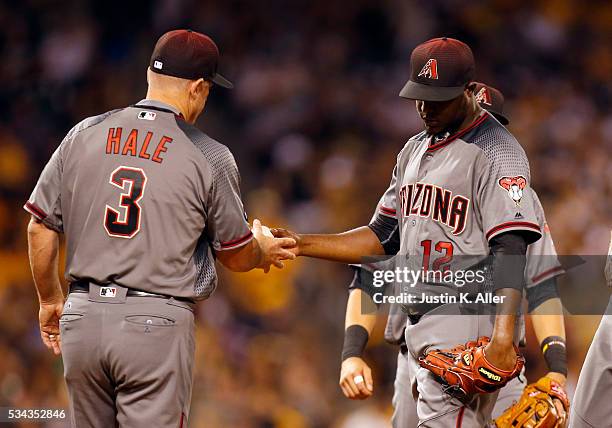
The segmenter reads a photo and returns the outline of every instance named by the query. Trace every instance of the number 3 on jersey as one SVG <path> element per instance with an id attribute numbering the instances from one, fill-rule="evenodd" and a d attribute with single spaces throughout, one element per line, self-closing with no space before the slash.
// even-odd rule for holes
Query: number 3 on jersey
<path id="1" fill-rule="evenodd" d="M 109 183 L 123 191 L 120 196 L 119 203 L 120 211 L 106 204 L 104 226 L 108 234 L 113 237 L 127 238 L 128 239 L 133 237 L 139 232 L 141 223 L 141 208 L 138 202 L 143 196 L 147 179 L 145 172 L 139 168 L 120 166 L 111 173 Z"/>

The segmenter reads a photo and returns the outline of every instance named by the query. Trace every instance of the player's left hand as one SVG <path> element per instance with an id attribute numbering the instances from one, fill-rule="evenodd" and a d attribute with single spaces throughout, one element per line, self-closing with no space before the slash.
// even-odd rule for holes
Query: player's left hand
<path id="1" fill-rule="evenodd" d="M 60 318 L 62 314 L 64 304 L 62 300 L 57 302 L 41 302 L 39 312 L 39 322 L 42 341 L 48 349 L 52 350 L 55 355 L 61 355 L 61 341 L 59 323 Z"/>
<path id="2" fill-rule="evenodd" d="M 363 359 L 358 357 L 350 357 L 342 362 L 341 372 L 339 384 L 345 396 L 350 399 L 357 400 L 362 400 L 370 397 L 373 393 L 373 385 L 371 369 Z"/>
<path id="3" fill-rule="evenodd" d="M 568 421 L 568 414 L 570 405 L 563 386 L 554 379 L 560 376 L 566 377 L 557 373 L 549 373 L 544 377 L 533 383 L 526 386 L 519 400 L 515 402 L 507 409 L 495 421 L 495 427 L 500 428 L 565 428 Z"/>
<path id="4" fill-rule="evenodd" d="M 511 344 L 509 347 L 503 347 L 496 344 L 496 343 L 492 341 L 487 343 L 484 350 L 487 360 L 494 366 L 503 370 L 512 370 L 516 365 L 518 356 Z"/>
<path id="5" fill-rule="evenodd" d="M 561 373 L 553 372 L 548 372 L 545 377 L 549 378 L 556 382 L 565 391 L 567 379 L 566 376 Z M 560 415 L 566 414 L 570 410 L 565 408 L 565 405 L 562 400 L 553 396 L 553 401 L 557 410 Z M 565 420 L 567 421 L 569 418 L 566 416 Z"/>

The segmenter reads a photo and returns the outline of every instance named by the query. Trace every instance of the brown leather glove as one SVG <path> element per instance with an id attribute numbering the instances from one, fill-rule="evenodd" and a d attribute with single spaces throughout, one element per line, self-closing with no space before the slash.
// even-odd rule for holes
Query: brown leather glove
<path id="1" fill-rule="evenodd" d="M 441 383 L 448 386 L 447 392 L 461 399 L 468 398 L 477 393 L 491 393 L 505 386 L 510 380 L 519 375 L 524 363 L 524 359 L 517 351 L 517 360 L 515 366 L 512 370 L 502 370 L 492 365 L 486 358 L 484 351 L 485 346 L 489 343 L 489 338 L 482 337 L 475 341 L 471 341 L 463 345 L 459 345 L 451 349 L 443 350 L 436 349 L 428 352 L 425 356 L 419 358 L 420 365 L 433 373 Z"/>
<path id="2" fill-rule="evenodd" d="M 496 428 L 565 428 L 568 420 L 569 402 L 566 393 L 561 385 L 549 377 L 542 377 L 535 383 L 530 384 L 526 386 L 518 402 L 516 402 L 495 420 Z M 562 404 L 562 409 L 554 405 L 554 399 L 559 400 Z"/>

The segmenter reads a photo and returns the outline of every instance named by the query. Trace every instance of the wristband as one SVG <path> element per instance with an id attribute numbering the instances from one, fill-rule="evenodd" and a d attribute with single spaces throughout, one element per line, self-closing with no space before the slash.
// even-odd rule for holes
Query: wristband
<path id="1" fill-rule="evenodd" d="M 565 339 L 558 336 L 549 336 L 541 343 L 541 349 L 550 372 L 560 373 L 567 377 L 567 352 Z"/>
<path id="2" fill-rule="evenodd" d="M 348 327 L 345 331 L 343 348 L 342 353 L 342 361 L 343 361 L 351 357 L 361 357 L 369 339 L 369 334 L 363 326 L 355 324 Z"/>

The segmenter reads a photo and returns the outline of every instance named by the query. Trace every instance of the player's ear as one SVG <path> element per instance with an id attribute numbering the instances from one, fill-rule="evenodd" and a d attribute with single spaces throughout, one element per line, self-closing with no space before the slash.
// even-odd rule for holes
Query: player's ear
<path id="1" fill-rule="evenodd" d="M 199 99 L 208 95 L 210 86 L 210 82 L 209 82 L 202 78 L 192 81 L 189 86 L 189 91 L 190 97 L 195 99 Z"/>
<path id="2" fill-rule="evenodd" d="M 476 88 L 476 84 L 475 82 L 471 82 L 471 83 L 466 84 L 465 89 L 468 93 L 468 95 L 470 95 L 474 93 Z"/>

